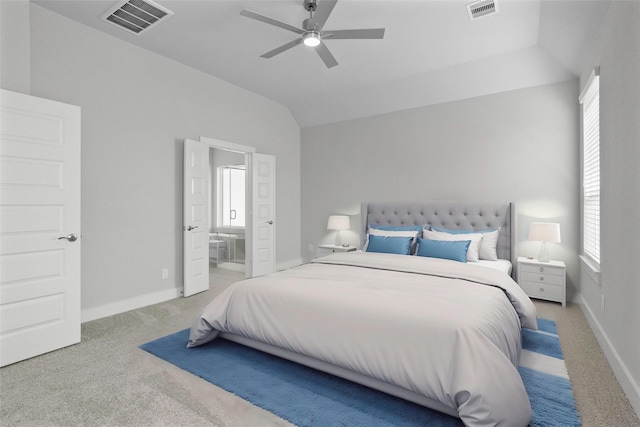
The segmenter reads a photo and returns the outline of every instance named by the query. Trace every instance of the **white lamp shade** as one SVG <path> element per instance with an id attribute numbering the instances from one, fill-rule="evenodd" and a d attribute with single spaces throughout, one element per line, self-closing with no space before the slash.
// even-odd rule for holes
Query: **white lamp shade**
<path id="1" fill-rule="evenodd" d="M 330 230 L 346 230 L 350 229 L 350 220 L 348 216 L 342 215 L 331 215 L 328 220 L 327 229 Z"/>
<path id="2" fill-rule="evenodd" d="M 529 240 L 556 243 L 561 243 L 560 225 L 557 223 L 531 222 L 529 229 Z"/>

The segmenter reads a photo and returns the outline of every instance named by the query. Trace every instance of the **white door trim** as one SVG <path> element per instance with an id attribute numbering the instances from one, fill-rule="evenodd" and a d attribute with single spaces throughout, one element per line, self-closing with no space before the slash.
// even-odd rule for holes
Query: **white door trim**
<path id="1" fill-rule="evenodd" d="M 200 136 L 200 142 L 207 143 L 210 147 L 243 153 L 255 153 L 257 148 L 238 144 L 232 143 L 207 137 Z"/>

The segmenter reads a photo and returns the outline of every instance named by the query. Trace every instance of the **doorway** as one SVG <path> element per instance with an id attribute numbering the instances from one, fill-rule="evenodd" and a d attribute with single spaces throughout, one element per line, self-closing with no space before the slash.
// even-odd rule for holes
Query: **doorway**
<path id="1" fill-rule="evenodd" d="M 210 268 L 219 268 L 237 271 L 245 272 L 246 248 L 246 163 L 245 154 L 214 147 L 210 147 L 209 152 L 211 193 L 209 210 L 210 214 L 209 245 L 209 258 Z"/>
<path id="2" fill-rule="evenodd" d="M 211 255 L 211 240 L 220 240 L 222 244 L 226 240 L 219 234 L 210 235 L 210 233 L 224 233 L 224 230 L 216 231 L 212 230 L 213 216 L 211 183 L 212 179 L 212 169 L 209 158 L 211 149 L 218 149 L 243 155 L 246 174 L 245 181 L 245 204 L 246 218 L 244 230 L 244 273 L 245 277 L 255 277 L 275 272 L 275 155 L 255 153 L 255 148 L 200 136 L 200 141 L 184 139 L 183 195 L 183 244 L 184 274 L 183 295 L 187 297 L 208 289 Z M 221 264 L 233 254 L 233 243 L 238 244 L 240 240 L 238 235 L 235 240 L 229 240 L 225 249 L 220 249 L 221 244 L 216 246 L 215 259 Z M 239 165 L 238 161 L 231 161 L 220 165 Z M 240 268 L 240 265 L 231 265 L 232 268 Z M 236 235 L 238 230 L 233 230 Z"/>

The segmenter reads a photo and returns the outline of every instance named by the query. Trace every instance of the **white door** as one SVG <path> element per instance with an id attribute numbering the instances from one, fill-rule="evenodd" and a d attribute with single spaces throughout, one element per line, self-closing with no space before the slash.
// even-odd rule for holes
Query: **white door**
<path id="1" fill-rule="evenodd" d="M 275 271 L 275 156 L 255 153 L 252 156 L 252 244 L 251 277 L 261 276 Z"/>
<path id="2" fill-rule="evenodd" d="M 47 352 L 80 342 L 81 337 L 80 214 L 80 111 L 79 107 L 3 90 L 0 94 L 0 312 L 0 367 Z"/>
<path id="3" fill-rule="evenodd" d="M 209 145 L 198 141 L 186 139 L 184 146 L 184 221 L 183 232 L 184 254 L 184 282 L 183 295 L 187 297 L 209 289 L 209 226 L 208 222 L 209 190 Z"/>

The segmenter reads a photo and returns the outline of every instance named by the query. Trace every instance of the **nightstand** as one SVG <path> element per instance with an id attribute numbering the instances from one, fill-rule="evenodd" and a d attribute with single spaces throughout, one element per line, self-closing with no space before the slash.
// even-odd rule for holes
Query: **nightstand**
<path id="1" fill-rule="evenodd" d="M 321 257 L 329 255 L 333 253 L 340 252 L 348 252 L 355 251 L 357 248 L 354 246 L 346 246 L 348 247 L 341 246 L 337 246 L 333 244 L 319 244 L 318 247 L 318 257 Z"/>
<path id="2" fill-rule="evenodd" d="M 560 302 L 564 308 L 566 305 L 566 267 L 563 261 L 556 261 L 542 262 L 535 259 L 529 259 L 525 257 L 518 257 L 517 262 L 517 271 L 518 283 L 528 296 L 539 299 Z"/>

